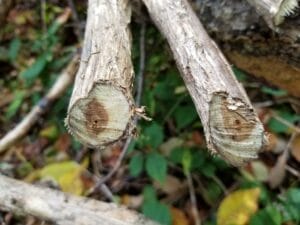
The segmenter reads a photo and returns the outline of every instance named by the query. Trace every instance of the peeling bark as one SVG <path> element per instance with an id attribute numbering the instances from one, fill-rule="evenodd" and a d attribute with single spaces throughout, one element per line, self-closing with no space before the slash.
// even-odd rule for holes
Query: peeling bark
<path id="1" fill-rule="evenodd" d="M 131 134 L 133 127 L 134 105 L 131 93 L 134 74 L 131 59 L 131 38 L 128 26 L 130 22 L 131 10 L 128 0 L 89 0 L 87 21 L 80 66 L 79 70 L 77 73 L 73 91 L 69 106 L 68 115 L 66 119 L 66 124 L 70 132 L 79 140 L 84 144 L 91 147 L 104 147 Z"/>
<path id="2" fill-rule="evenodd" d="M 210 39 L 202 25 L 186 0 L 180 0 L 176 1 L 168 0 L 143 0 L 147 8 L 152 19 L 166 38 L 171 48 L 180 71 L 202 121 L 206 137 L 208 148 L 214 153 L 218 153 L 230 163 L 234 165 L 238 166 L 249 160 L 257 157 L 257 153 L 263 149 L 266 140 L 263 127 L 252 107 L 243 88 L 236 79 L 229 65 L 215 43 Z"/>

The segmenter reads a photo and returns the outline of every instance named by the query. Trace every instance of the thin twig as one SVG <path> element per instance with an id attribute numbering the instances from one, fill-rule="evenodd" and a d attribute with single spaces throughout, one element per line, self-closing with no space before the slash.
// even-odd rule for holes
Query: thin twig
<path id="1" fill-rule="evenodd" d="M 223 183 L 217 176 L 213 175 L 211 178 L 217 183 L 224 193 L 226 195 L 228 195 L 229 194 L 227 189 L 225 185 Z"/>
<path id="2" fill-rule="evenodd" d="M 192 209 L 193 218 L 194 216 L 195 225 L 201 225 L 201 221 L 199 213 L 197 209 L 197 201 L 195 193 L 195 189 L 193 183 L 192 177 L 190 172 L 188 171 L 185 173 L 187 178 L 189 190 L 190 197 L 191 201 Z"/>
<path id="3" fill-rule="evenodd" d="M 110 179 L 115 173 L 119 168 L 120 167 L 123 160 L 126 154 L 128 148 L 132 140 L 132 136 L 129 136 L 126 141 L 123 147 L 120 155 L 116 163 L 112 169 L 108 174 L 103 177 L 99 179 L 94 188 L 94 191 L 98 190 L 99 186 L 100 187 Z"/>
<path id="4" fill-rule="evenodd" d="M 285 177 L 286 173 L 286 167 L 290 152 L 290 149 L 293 142 L 297 134 L 295 131 L 291 136 L 283 152 L 278 158 L 276 163 L 274 167 L 272 167 L 269 173 L 269 175 L 268 180 L 271 187 L 271 188 L 275 188 L 279 186 L 283 181 Z"/>
<path id="5" fill-rule="evenodd" d="M 27 133 L 40 117 L 43 114 L 48 110 L 50 105 L 61 96 L 66 90 L 69 85 L 73 82 L 75 74 L 77 70 L 78 64 L 78 55 L 76 54 L 71 61 L 65 70 L 61 74 L 48 92 L 45 97 L 41 99 L 37 105 L 32 108 L 32 109 L 20 123 L 13 129 L 6 134 L 0 141 L 0 153 L 2 152 L 11 146 L 19 139 L 26 135 Z"/>
<path id="6" fill-rule="evenodd" d="M 142 22 L 141 26 L 140 35 L 140 40 L 139 42 L 140 52 L 139 71 L 137 75 L 137 87 L 136 102 L 135 100 L 136 107 L 139 107 L 141 103 L 141 98 L 143 90 L 143 84 L 145 65 L 145 57 L 146 59 L 145 52 L 145 41 L 146 23 Z M 94 191 L 98 190 L 97 189 L 111 178 L 119 168 L 125 156 L 129 146 L 132 140 L 132 136 L 129 136 L 126 141 L 123 147 L 120 155 L 116 163 L 110 172 L 100 180 L 99 180 L 95 186 Z M 139 117 L 135 117 L 134 121 L 134 125 L 136 125 Z"/>
<path id="7" fill-rule="evenodd" d="M 293 175 L 299 178 L 300 178 L 300 172 L 296 169 L 292 167 L 287 164 L 285 167 L 286 170 Z"/>
<path id="8" fill-rule="evenodd" d="M 137 87 L 136 102 L 136 106 L 139 107 L 140 107 L 141 103 L 141 99 L 143 90 L 144 74 L 145 66 L 145 60 L 146 56 L 145 51 L 145 41 L 146 23 L 144 22 L 143 21 L 141 25 L 140 36 L 139 44 L 140 52 L 139 71 L 137 75 Z"/>
<path id="9" fill-rule="evenodd" d="M 300 128 L 296 126 L 288 121 L 281 117 L 277 114 L 274 111 L 272 114 L 272 117 L 281 123 L 292 129 L 294 132 L 299 133 L 300 133 Z"/>
<path id="10" fill-rule="evenodd" d="M 96 183 L 100 182 L 102 179 L 101 180 L 100 170 L 101 158 L 101 154 L 99 149 L 96 149 L 93 155 L 92 161 L 93 171 L 93 177 Z M 99 187 L 100 190 L 106 197 L 108 199 L 112 202 L 114 202 L 114 197 L 111 191 L 107 186 L 107 185 L 102 182 Z M 92 189 L 91 193 L 95 192 Z M 90 173 L 89 170 L 88 172 Z"/>

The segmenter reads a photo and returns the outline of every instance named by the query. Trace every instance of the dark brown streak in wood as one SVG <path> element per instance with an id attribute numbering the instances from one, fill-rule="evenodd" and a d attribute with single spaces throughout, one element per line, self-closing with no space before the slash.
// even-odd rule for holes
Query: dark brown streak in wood
<path id="1" fill-rule="evenodd" d="M 244 112 L 238 112 L 241 110 L 247 110 L 247 109 L 243 107 L 239 107 L 236 111 L 230 110 L 228 108 L 228 103 L 225 96 L 222 99 L 221 112 L 223 116 L 223 121 L 225 130 L 229 133 L 232 134 L 232 139 L 236 141 L 242 141 L 248 138 L 252 131 L 255 127 L 255 123 L 253 123 L 249 122 L 248 118 L 243 117 Z M 253 117 L 254 116 L 249 115 L 249 119 Z"/>
<path id="2" fill-rule="evenodd" d="M 98 135 L 99 133 L 104 131 L 107 124 L 108 124 L 109 116 L 107 112 L 101 103 L 98 102 L 97 99 L 93 98 L 90 102 L 87 103 L 86 111 L 85 112 L 86 124 L 86 128 L 88 132 L 90 132 L 95 135 Z"/>

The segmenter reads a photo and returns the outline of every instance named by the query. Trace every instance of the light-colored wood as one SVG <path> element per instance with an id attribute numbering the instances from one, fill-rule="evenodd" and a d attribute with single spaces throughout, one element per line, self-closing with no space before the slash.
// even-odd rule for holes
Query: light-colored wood
<path id="1" fill-rule="evenodd" d="M 131 59 L 131 38 L 128 26 L 130 22 L 131 10 L 128 0 L 89 0 L 88 5 L 88 11 L 86 27 L 80 66 L 77 74 L 71 99 L 69 104 L 68 115 L 66 119 L 66 124 L 70 132 L 80 141 L 84 144 L 91 147 L 104 147 L 129 135 L 132 130 L 132 122 L 134 114 L 134 105 L 131 93 L 134 74 Z"/>
<path id="2" fill-rule="evenodd" d="M 148 9 L 150 16 L 166 38 L 170 46 L 182 76 L 195 105 L 202 122 L 204 129 L 208 147 L 213 153 L 218 153 L 230 163 L 234 165 L 238 166 L 249 160 L 257 157 L 257 153 L 262 150 L 266 143 L 266 139 L 263 127 L 252 107 L 243 88 L 236 79 L 228 63 L 214 42 L 210 39 L 202 25 L 186 0 L 143 0 Z"/>
<path id="3" fill-rule="evenodd" d="M 102 202 L 91 199 L 70 195 L 65 193 L 47 188 L 38 187 L 6 177 L 0 174 L 0 209 L 6 211 L 24 215 L 31 215 L 40 219 L 53 222 L 58 225 L 129 225 L 157 225 L 157 224 L 132 211 L 114 204 Z"/>
<path id="4" fill-rule="evenodd" d="M 275 27 L 279 25 L 283 22 L 285 17 L 288 16 L 294 12 L 298 6 L 298 0 L 247 0 L 248 2 L 256 8 L 257 12 L 261 14 L 269 25 L 270 27 L 274 29 Z"/>

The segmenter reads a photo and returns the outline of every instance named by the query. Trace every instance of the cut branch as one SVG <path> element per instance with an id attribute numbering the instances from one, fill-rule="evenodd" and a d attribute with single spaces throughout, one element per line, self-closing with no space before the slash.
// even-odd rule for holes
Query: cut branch
<path id="1" fill-rule="evenodd" d="M 176 1 L 168 0 L 143 0 L 148 9 L 150 16 L 167 39 L 171 48 L 180 71 L 202 121 L 206 137 L 208 148 L 214 153 L 218 153 L 233 165 L 239 166 L 244 162 L 257 157 L 257 153 L 263 149 L 266 139 L 263 127 L 252 107 L 243 88 L 235 78 L 231 69 L 224 57 L 216 45 L 209 37 L 203 27 L 186 0 L 180 0 Z"/>
<path id="2" fill-rule="evenodd" d="M 25 118 L 13 129 L 6 134 L 0 141 L 0 153 L 7 149 L 12 145 L 19 139 L 26 135 L 27 133 L 40 117 L 44 113 L 46 112 L 52 102 L 53 103 L 56 99 L 62 96 L 62 95 L 66 90 L 69 85 L 73 82 L 78 65 L 78 54 L 72 60 L 67 67 L 58 78 L 52 87 L 43 99 L 41 99 L 39 103 L 35 106 L 33 108 Z"/>
<path id="3" fill-rule="evenodd" d="M 257 12 L 261 14 L 264 18 L 270 27 L 274 29 L 275 27 L 279 25 L 283 22 L 285 17 L 290 15 L 295 11 L 298 6 L 298 0 L 248 0 L 248 2 L 256 8 Z"/>
<path id="4" fill-rule="evenodd" d="M 94 200 L 70 195 L 54 190 L 46 188 L 42 188 L 27 184 L 4 176 L 0 174 L 0 209 L 15 213 L 35 216 L 40 219 L 53 222 L 59 225 L 81 225 L 79 224 L 91 225 L 158 225 L 157 224 L 130 210 L 108 203 L 101 202 Z"/>
<path id="5" fill-rule="evenodd" d="M 131 59 L 131 38 L 128 26 L 130 21 L 131 9 L 128 0 L 89 0 L 88 5 L 88 14 L 83 49 L 79 71 L 77 73 L 74 88 L 70 102 L 66 124 L 72 134 L 84 144 L 91 147 L 103 147 L 117 141 L 130 135 L 133 128 L 134 104 L 131 92 L 134 74 Z"/>

